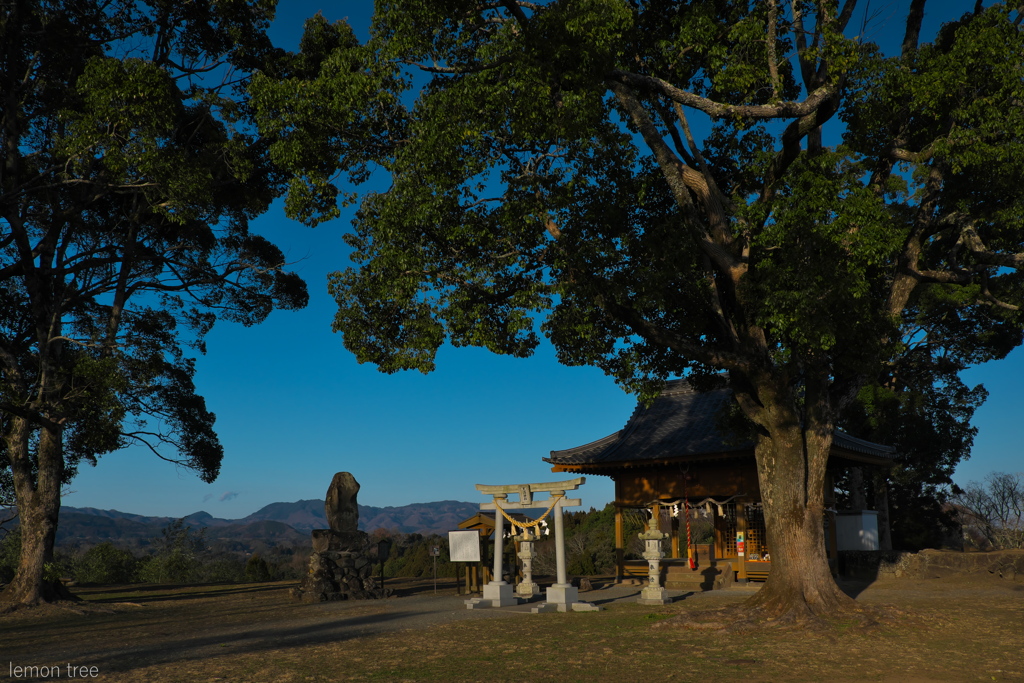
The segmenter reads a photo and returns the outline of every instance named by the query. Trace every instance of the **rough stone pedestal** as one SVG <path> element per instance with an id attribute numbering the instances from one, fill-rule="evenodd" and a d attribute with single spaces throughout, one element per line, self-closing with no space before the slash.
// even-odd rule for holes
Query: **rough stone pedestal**
<path id="1" fill-rule="evenodd" d="M 638 604 L 645 605 L 663 605 L 667 604 L 671 601 L 665 588 L 661 587 L 657 587 L 647 586 L 641 590 L 641 596 L 637 601 Z"/>
<path id="2" fill-rule="evenodd" d="M 521 601 L 513 595 L 513 585 L 503 582 L 492 581 L 484 586 L 481 598 L 474 598 L 464 601 L 468 609 L 478 609 L 518 605 Z"/>
<path id="3" fill-rule="evenodd" d="M 330 530 L 314 530 L 312 534 L 313 550 L 309 559 L 309 569 L 300 586 L 292 591 L 293 598 L 305 603 L 355 599 L 378 599 L 390 596 L 393 591 L 379 586 L 374 574 L 376 544 L 369 544 L 366 532 L 338 532 Z"/>
<path id="4" fill-rule="evenodd" d="M 307 603 L 352 599 L 375 599 L 387 597 L 394 591 L 381 588 L 373 575 L 377 549 L 376 544 L 370 544 L 366 533 L 358 530 L 358 515 L 357 496 L 360 486 L 349 472 L 341 472 L 334 475 L 326 496 L 325 515 L 331 528 L 312 530 L 312 552 L 309 559 L 309 569 L 300 586 L 292 590 L 292 598 Z"/>

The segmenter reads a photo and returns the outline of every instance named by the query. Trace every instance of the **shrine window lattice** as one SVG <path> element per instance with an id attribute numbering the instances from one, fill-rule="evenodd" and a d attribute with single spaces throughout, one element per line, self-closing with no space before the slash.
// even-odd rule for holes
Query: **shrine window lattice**
<path id="1" fill-rule="evenodd" d="M 745 510 L 747 528 L 746 535 L 747 556 L 756 556 L 760 557 L 766 550 L 767 538 L 763 509 L 760 505 L 746 505 Z"/>
<path id="2" fill-rule="evenodd" d="M 763 509 L 758 506 L 749 504 L 744 506 L 744 512 L 746 523 L 745 543 L 747 555 L 761 555 L 767 542 L 766 528 L 764 520 Z M 721 523 L 722 537 L 722 557 L 736 557 L 736 537 L 738 529 L 737 520 L 737 507 L 735 503 L 728 503 L 722 506 L 723 515 Z"/>
<path id="3" fill-rule="evenodd" d="M 723 553 L 723 557 L 736 557 L 737 553 L 736 548 L 736 536 L 737 532 L 736 513 L 736 503 L 728 503 L 723 506 Z"/>

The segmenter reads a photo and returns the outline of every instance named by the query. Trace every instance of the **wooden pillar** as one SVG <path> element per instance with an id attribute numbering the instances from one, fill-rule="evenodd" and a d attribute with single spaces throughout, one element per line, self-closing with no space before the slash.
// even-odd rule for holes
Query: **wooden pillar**
<path id="1" fill-rule="evenodd" d="M 746 503 L 736 502 L 736 527 L 737 538 L 741 533 L 744 540 L 745 546 L 748 542 L 747 535 Z M 738 566 L 737 579 L 745 582 L 747 578 L 746 565 L 745 567 L 747 553 L 749 550 L 749 545 L 743 554 L 737 553 Z"/>
<path id="2" fill-rule="evenodd" d="M 623 580 L 624 574 L 624 534 L 623 515 L 621 506 L 616 500 L 615 507 L 615 553 L 616 573 L 615 582 L 619 583 Z"/>
<path id="3" fill-rule="evenodd" d="M 671 557 L 675 559 L 680 558 L 680 536 L 685 524 L 685 519 L 682 517 L 676 517 L 674 523 L 670 521 L 671 527 Z"/>
<path id="4" fill-rule="evenodd" d="M 715 556 L 719 558 L 725 557 L 726 551 L 725 552 L 726 542 L 724 529 L 726 525 L 726 518 L 718 514 L 718 505 L 713 506 L 712 518 L 714 535 L 714 540 Z"/>
<path id="5" fill-rule="evenodd" d="M 615 511 L 615 541 L 616 583 L 621 583 L 624 578 L 624 565 L 625 545 L 624 532 L 623 507 L 622 483 L 619 477 L 614 477 Z"/>

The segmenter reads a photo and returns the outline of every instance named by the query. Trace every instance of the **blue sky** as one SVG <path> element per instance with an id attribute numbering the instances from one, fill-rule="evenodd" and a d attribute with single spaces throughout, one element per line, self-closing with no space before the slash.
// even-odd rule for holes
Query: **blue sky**
<path id="1" fill-rule="evenodd" d="M 208 338 L 208 353 L 197 361 L 196 385 L 215 414 L 226 457 L 218 480 L 210 485 L 138 448 L 105 455 L 96 468 L 84 466 L 63 504 L 178 517 L 202 510 L 223 518 L 241 518 L 272 502 L 322 498 L 335 471 L 351 471 L 362 486 L 358 500 L 365 505 L 384 506 L 451 499 L 484 502 L 473 485 L 554 481 L 568 476 L 552 474 L 542 459 L 548 452 L 593 441 L 623 427 L 636 402 L 597 369 L 561 367 L 547 345 L 529 359 L 502 358 L 479 349 L 442 349 L 435 373 L 383 375 L 370 365 L 358 365 L 329 327 L 336 307 L 326 292 L 326 274 L 349 264 L 341 236 L 349 226 L 350 214 L 312 230 L 287 220 L 279 203 L 252 226 L 278 244 L 309 285 L 311 302 L 303 312 L 275 311 L 265 323 L 252 329 L 220 322 Z M 979 480 L 992 471 L 1023 470 L 1018 450 L 1024 439 L 1018 383 L 1024 364 L 1024 353 L 1017 351 L 1005 360 L 968 372 L 969 383 L 984 383 L 992 395 L 974 418 L 979 431 L 972 457 L 958 468 L 957 481 Z M 286 1 L 281 3 L 272 34 L 279 46 L 296 49 L 303 21 L 321 9 L 329 21 L 347 17 L 364 37 L 372 3 Z M 870 3 L 879 13 L 867 35 L 890 42 L 902 37 L 900 22 L 910 1 L 876 2 Z M 613 498 L 611 482 L 605 477 L 590 477 L 579 492 L 585 506 L 599 507 Z M 937 18 L 955 16 L 973 6 L 973 2 L 933 2 L 921 36 L 933 36 Z"/>

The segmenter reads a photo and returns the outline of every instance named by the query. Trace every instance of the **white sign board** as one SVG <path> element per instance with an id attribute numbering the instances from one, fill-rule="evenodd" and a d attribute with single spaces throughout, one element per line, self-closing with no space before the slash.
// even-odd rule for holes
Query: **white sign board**
<path id="1" fill-rule="evenodd" d="M 481 560 L 480 549 L 480 535 L 477 529 L 471 530 L 448 531 L 449 538 L 450 560 L 453 562 L 478 562 Z"/>

